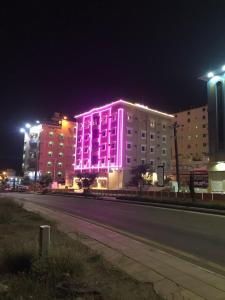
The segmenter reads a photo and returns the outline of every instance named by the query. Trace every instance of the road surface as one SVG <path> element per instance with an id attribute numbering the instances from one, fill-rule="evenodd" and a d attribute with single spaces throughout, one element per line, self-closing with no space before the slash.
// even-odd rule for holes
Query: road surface
<path id="1" fill-rule="evenodd" d="M 225 217 L 221 216 L 201 213 L 147 206 L 133 204 L 74 197 L 61 196 L 41 195 L 21 193 L 9 193 L 6 195 L 21 198 L 40 204 L 43 204 L 66 212 L 105 224 L 109 225 L 144 238 L 186 253 L 207 261 L 213 262 L 225 268 Z"/>

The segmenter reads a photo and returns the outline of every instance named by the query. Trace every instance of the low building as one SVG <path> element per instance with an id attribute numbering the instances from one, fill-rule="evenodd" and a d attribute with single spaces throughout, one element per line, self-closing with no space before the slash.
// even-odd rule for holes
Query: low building
<path id="1" fill-rule="evenodd" d="M 58 183 L 69 185 L 73 185 L 74 167 L 73 165 L 74 161 L 75 145 L 76 123 L 67 119 L 67 117 L 63 117 L 59 114 L 56 113 L 50 121 L 42 122 L 38 124 L 27 126 L 28 127 L 24 132 L 24 141 L 23 164 L 23 168 L 24 174 L 35 180 L 44 174 L 49 174 L 52 178 L 53 181 L 56 187 Z"/>
<path id="2" fill-rule="evenodd" d="M 131 169 L 142 164 L 150 164 L 155 171 L 158 166 L 164 166 L 165 173 L 169 171 L 171 166 L 171 123 L 174 117 L 169 114 L 154 110 L 146 106 L 121 100 L 119 100 L 88 111 L 75 116 L 77 123 L 77 129 L 75 167 L 75 171 L 80 172 L 98 172 L 97 187 L 101 188 L 115 189 L 127 187 L 131 179 Z"/>

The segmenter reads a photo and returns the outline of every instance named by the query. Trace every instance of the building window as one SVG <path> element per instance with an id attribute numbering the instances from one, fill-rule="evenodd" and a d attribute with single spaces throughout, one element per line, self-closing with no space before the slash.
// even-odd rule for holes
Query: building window
<path id="1" fill-rule="evenodd" d="M 105 130 L 103 131 L 102 132 L 102 137 L 106 137 L 106 130 Z"/>
<path id="2" fill-rule="evenodd" d="M 112 143 L 111 145 L 111 149 L 115 149 L 115 143 Z"/>
<path id="3" fill-rule="evenodd" d="M 80 142 L 81 142 L 81 137 L 78 137 L 77 141 Z"/>
<path id="4" fill-rule="evenodd" d="M 202 128 L 206 128 L 206 124 L 204 124 L 203 123 Z"/>
<path id="5" fill-rule="evenodd" d="M 115 157 L 113 155 L 110 159 L 110 163 L 115 163 Z"/>
<path id="6" fill-rule="evenodd" d="M 58 167 L 62 167 L 62 162 L 58 162 Z"/>
<path id="7" fill-rule="evenodd" d="M 191 135 L 189 135 L 188 138 L 188 140 L 191 140 Z"/>
<path id="8" fill-rule="evenodd" d="M 190 111 L 189 112 L 188 110 L 187 115 L 190 115 Z"/>
<path id="9" fill-rule="evenodd" d="M 102 151 L 106 150 L 106 145 L 104 144 L 102 144 L 101 149 L 102 150 L 104 150 Z"/>
<path id="10" fill-rule="evenodd" d="M 141 132 L 141 137 L 142 139 L 146 139 L 146 132 L 147 131 L 143 130 Z"/>
<path id="11" fill-rule="evenodd" d="M 150 122 L 150 127 L 153 128 L 155 127 L 155 122 L 156 121 L 152 120 Z"/>
<path id="12" fill-rule="evenodd" d="M 153 141 L 155 140 L 155 134 L 154 133 L 150 133 L 150 140 Z"/>
<path id="13" fill-rule="evenodd" d="M 162 129 L 165 130 L 166 128 L 166 123 L 162 123 Z"/>
<path id="14" fill-rule="evenodd" d="M 166 155 L 167 153 L 167 149 L 166 148 L 162 148 L 162 155 Z"/>
<path id="15" fill-rule="evenodd" d="M 131 164 L 131 157 L 127 156 L 126 159 L 127 164 Z"/>
<path id="16" fill-rule="evenodd" d="M 162 143 L 166 143 L 166 135 L 163 135 L 162 138 Z"/>
<path id="17" fill-rule="evenodd" d="M 147 145 L 143 144 L 141 146 L 141 152 L 146 152 L 146 146 Z"/>
<path id="18" fill-rule="evenodd" d="M 62 133 L 59 134 L 60 139 L 64 139 L 64 134 Z"/>
<path id="19" fill-rule="evenodd" d="M 105 162 L 106 158 L 104 157 L 102 157 L 101 160 L 101 164 L 105 164 Z"/>
<path id="20" fill-rule="evenodd" d="M 49 141 L 48 146 L 51 147 L 53 146 L 53 142 L 51 141 Z"/>
<path id="21" fill-rule="evenodd" d="M 203 143 L 203 147 L 206 147 L 208 145 L 205 143 Z"/>
<path id="22" fill-rule="evenodd" d="M 60 148 L 61 147 L 64 147 L 64 143 L 59 143 Z"/>
<path id="23" fill-rule="evenodd" d="M 50 137 L 53 137 L 54 136 L 54 132 L 52 131 L 50 131 L 49 134 Z"/>
<path id="24" fill-rule="evenodd" d="M 52 162 L 50 161 L 48 161 L 47 165 L 50 166 L 52 166 Z"/>
<path id="25" fill-rule="evenodd" d="M 59 152 L 59 157 L 63 157 L 64 156 L 63 152 Z M 78 152 L 77 150 L 78 154 L 80 151 Z"/>
<path id="26" fill-rule="evenodd" d="M 144 165 L 146 161 L 143 157 L 141 160 L 141 164 Z"/>
<path id="27" fill-rule="evenodd" d="M 187 148 L 190 149 L 191 149 L 191 145 L 187 145 Z"/>
<path id="28" fill-rule="evenodd" d="M 111 131 L 111 135 L 115 135 L 116 133 L 116 128 L 113 128 Z"/>
<path id="29" fill-rule="evenodd" d="M 127 143 L 126 145 L 126 149 L 129 150 L 131 150 L 132 146 L 131 143 Z"/>
<path id="30" fill-rule="evenodd" d="M 187 122 L 190 123 L 190 118 L 189 119 L 188 117 Z"/>
<path id="31" fill-rule="evenodd" d="M 127 135 L 132 136 L 132 129 L 131 128 L 127 128 Z"/>
<path id="32" fill-rule="evenodd" d="M 58 172 L 57 174 L 59 178 L 60 177 L 62 176 L 62 172 Z"/>
<path id="33" fill-rule="evenodd" d="M 128 112 L 127 117 L 128 122 L 129 121 L 132 121 L 132 117 Z"/>
<path id="34" fill-rule="evenodd" d="M 153 154 L 154 152 L 154 147 L 152 145 L 150 148 L 150 153 Z"/>
<path id="35" fill-rule="evenodd" d="M 150 165 L 153 166 L 154 166 L 154 160 L 150 160 Z"/>
<path id="36" fill-rule="evenodd" d="M 53 173 L 51 171 L 47 171 L 47 174 L 50 175 Z"/>
<path id="37" fill-rule="evenodd" d="M 85 141 L 88 141 L 89 139 L 89 135 L 85 135 Z"/>
<path id="38" fill-rule="evenodd" d="M 202 119 L 205 119 L 206 118 L 204 114 L 202 117 Z"/>
<path id="39" fill-rule="evenodd" d="M 49 151 L 48 154 L 49 157 L 52 157 L 53 156 L 53 152 L 51 151 Z"/>
<path id="40" fill-rule="evenodd" d="M 84 149 L 84 153 L 88 153 L 88 147 L 85 147 Z"/>
<path id="41" fill-rule="evenodd" d="M 102 118 L 102 122 L 103 124 L 107 123 L 107 115 L 104 115 Z"/>
<path id="42" fill-rule="evenodd" d="M 206 136 L 206 134 L 203 134 L 203 138 L 207 137 Z"/>
<path id="43" fill-rule="evenodd" d="M 117 117 L 115 112 L 113 115 L 112 113 L 112 121 L 116 121 Z"/>

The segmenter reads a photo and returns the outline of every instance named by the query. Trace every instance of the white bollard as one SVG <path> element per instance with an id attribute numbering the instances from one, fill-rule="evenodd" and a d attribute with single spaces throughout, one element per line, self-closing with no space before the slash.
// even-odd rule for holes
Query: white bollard
<path id="1" fill-rule="evenodd" d="M 41 257 L 46 256 L 48 256 L 48 254 L 50 246 L 50 226 L 48 225 L 43 225 L 41 226 L 40 226 L 39 243 L 39 253 Z"/>

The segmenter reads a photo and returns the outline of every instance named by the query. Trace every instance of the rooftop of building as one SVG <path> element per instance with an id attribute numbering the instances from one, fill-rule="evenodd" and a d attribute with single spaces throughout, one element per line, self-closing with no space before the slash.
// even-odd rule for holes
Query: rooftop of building
<path id="1" fill-rule="evenodd" d="M 130 102 L 120 99 L 116 101 L 115 101 L 99 107 L 96 107 L 90 110 L 74 116 L 76 118 L 82 117 L 82 116 L 96 112 L 100 110 L 106 109 L 111 106 L 119 104 L 122 104 L 134 107 L 138 109 L 139 109 L 151 112 L 157 114 L 172 118 L 175 117 L 171 114 L 170 114 L 156 110 L 144 105 L 138 103 L 134 103 Z"/>
<path id="2" fill-rule="evenodd" d="M 208 106 L 207 102 L 206 104 L 196 106 L 192 106 L 186 109 L 174 112 L 173 115 L 176 115 L 177 114 L 186 112 L 195 110 L 203 108 Z"/>

